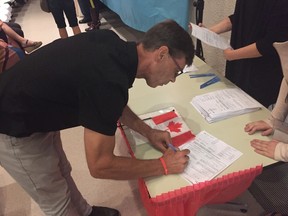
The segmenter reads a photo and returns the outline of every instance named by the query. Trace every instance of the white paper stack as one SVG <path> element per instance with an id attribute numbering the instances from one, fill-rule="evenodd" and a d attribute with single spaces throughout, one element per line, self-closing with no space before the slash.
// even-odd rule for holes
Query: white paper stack
<path id="1" fill-rule="evenodd" d="M 215 91 L 201 95 L 196 96 L 192 99 L 191 103 L 200 114 L 210 123 L 218 121 L 243 114 L 255 111 L 261 109 L 262 105 L 242 90 L 238 88 L 229 88 Z"/>

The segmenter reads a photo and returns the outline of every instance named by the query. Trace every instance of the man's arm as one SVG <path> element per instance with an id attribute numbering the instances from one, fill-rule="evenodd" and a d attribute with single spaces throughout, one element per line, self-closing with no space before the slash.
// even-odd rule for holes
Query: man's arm
<path id="1" fill-rule="evenodd" d="M 120 120 L 122 123 L 135 131 L 136 131 L 145 137 L 147 137 L 151 132 L 152 128 L 140 119 L 128 106 L 126 106 L 123 111 Z"/>
<path id="2" fill-rule="evenodd" d="M 123 180 L 126 179 L 135 179 L 141 177 L 157 176 L 161 175 L 165 172 L 161 163 L 159 159 L 144 160 L 140 160 L 126 157 L 116 156 L 113 153 L 115 145 L 115 136 L 107 136 L 91 130 L 84 128 L 84 137 L 85 149 L 88 167 L 91 175 L 96 178 L 111 179 Z M 163 158 L 167 166 L 168 174 L 182 173 L 187 165 L 189 158 L 186 156 L 189 152 L 189 150 L 177 151 L 176 154 L 173 150 L 169 149 L 164 153 Z"/>

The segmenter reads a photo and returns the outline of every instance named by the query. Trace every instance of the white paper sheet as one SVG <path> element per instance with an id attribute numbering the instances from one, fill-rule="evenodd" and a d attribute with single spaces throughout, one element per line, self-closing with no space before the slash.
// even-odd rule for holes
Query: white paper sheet
<path id="1" fill-rule="evenodd" d="M 193 64 L 189 66 L 186 66 L 183 70 L 184 73 L 194 72 L 198 71 L 198 68 Z"/>
<path id="2" fill-rule="evenodd" d="M 193 36 L 205 43 L 211 46 L 224 50 L 232 47 L 230 45 L 229 43 L 226 39 L 219 35 L 213 32 L 206 28 L 198 26 L 192 23 L 189 24 L 192 26 L 192 36 Z"/>
<path id="3" fill-rule="evenodd" d="M 206 181 L 212 179 L 220 173 L 242 155 L 242 153 L 231 146 L 228 145 L 205 131 L 202 131 L 192 140 L 183 145 L 179 147 L 181 150 L 186 149 L 190 149 L 190 154 L 188 155 L 190 159 L 189 163 L 183 174 L 181 174 L 184 178 L 193 184 Z"/>

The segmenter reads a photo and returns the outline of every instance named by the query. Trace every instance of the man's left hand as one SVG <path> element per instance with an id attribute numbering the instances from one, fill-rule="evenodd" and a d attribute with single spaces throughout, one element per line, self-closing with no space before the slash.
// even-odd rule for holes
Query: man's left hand
<path id="1" fill-rule="evenodd" d="M 169 132 L 156 129 L 152 129 L 149 133 L 148 137 L 147 137 L 149 141 L 154 147 L 162 152 L 165 152 L 167 149 L 167 144 L 172 142 L 171 137 Z"/>

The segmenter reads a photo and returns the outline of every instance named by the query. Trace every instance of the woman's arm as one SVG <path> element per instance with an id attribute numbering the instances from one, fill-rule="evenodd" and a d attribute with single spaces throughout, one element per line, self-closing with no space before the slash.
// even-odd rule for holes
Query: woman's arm
<path id="1" fill-rule="evenodd" d="M 224 33 L 230 31 L 232 28 L 232 24 L 229 17 L 226 18 L 213 26 L 209 28 L 208 29 L 218 34 Z"/>
<path id="2" fill-rule="evenodd" d="M 256 43 L 254 43 L 247 46 L 238 49 L 232 50 L 234 49 L 228 49 L 224 50 L 224 55 L 225 59 L 229 61 L 242 59 L 253 58 L 257 58 L 262 56 L 258 50 L 256 46 Z"/>

